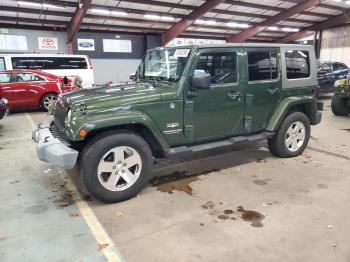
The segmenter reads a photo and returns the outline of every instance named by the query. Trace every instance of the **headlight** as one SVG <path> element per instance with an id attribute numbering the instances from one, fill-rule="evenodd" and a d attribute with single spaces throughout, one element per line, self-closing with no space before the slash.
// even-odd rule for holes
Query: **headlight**
<path id="1" fill-rule="evenodd" d="M 8 104 L 8 100 L 4 98 L 2 98 L 1 100 L 6 106 Z"/>
<path id="2" fill-rule="evenodd" d="M 67 114 L 66 121 L 65 122 L 67 123 L 71 121 L 72 114 L 72 110 L 69 110 Z"/>

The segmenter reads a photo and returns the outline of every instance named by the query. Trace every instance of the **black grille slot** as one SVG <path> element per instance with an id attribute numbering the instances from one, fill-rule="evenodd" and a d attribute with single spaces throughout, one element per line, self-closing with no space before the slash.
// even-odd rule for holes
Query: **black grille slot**
<path id="1" fill-rule="evenodd" d="M 50 126 L 50 131 L 54 138 L 58 139 L 59 140 L 67 146 L 71 146 L 71 144 L 69 140 L 64 137 L 58 128 L 53 121 Z"/>

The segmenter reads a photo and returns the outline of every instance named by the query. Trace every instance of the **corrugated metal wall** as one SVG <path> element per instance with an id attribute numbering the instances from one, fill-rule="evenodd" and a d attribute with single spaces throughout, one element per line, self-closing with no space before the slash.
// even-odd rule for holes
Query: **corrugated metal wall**
<path id="1" fill-rule="evenodd" d="M 343 62 L 350 66 L 350 26 L 345 26 L 343 27 L 335 28 L 323 31 L 320 59 L 322 61 L 336 61 Z"/>

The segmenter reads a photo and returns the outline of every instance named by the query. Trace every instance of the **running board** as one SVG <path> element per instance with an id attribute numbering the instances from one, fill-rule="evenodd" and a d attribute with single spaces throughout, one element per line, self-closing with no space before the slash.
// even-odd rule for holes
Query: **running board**
<path id="1" fill-rule="evenodd" d="M 183 154 L 194 153 L 212 149 L 224 147 L 227 147 L 247 142 L 258 141 L 260 140 L 272 138 L 275 134 L 274 132 L 263 132 L 258 134 L 247 136 L 241 136 L 233 137 L 223 141 L 213 142 L 187 147 L 189 146 L 181 146 L 179 147 L 171 148 L 167 155 L 171 156 L 179 154 Z"/>

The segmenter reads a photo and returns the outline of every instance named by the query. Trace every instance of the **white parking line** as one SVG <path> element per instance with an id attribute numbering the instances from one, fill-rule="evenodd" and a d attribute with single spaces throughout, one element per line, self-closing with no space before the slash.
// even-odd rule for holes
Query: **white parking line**
<path id="1" fill-rule="evenodd" d="M 82 197 L 77 188 L 72 180 L 68 175 L 60 174 L 62 180 L 66 181 L 65 186 L 66 190 L 70 193 L 72 198 L 89 228 L 97 243 L 97 244 L 101 245 L 101 250 L 106 258 L 110 262 L 119 262 L 124 261 L 120 253 L 116 247 L 113 241 L 109 236 L 88 204 Z M 37 126 L 30 115 L 26 113 L 26 117 L 33 129 Z"/>

